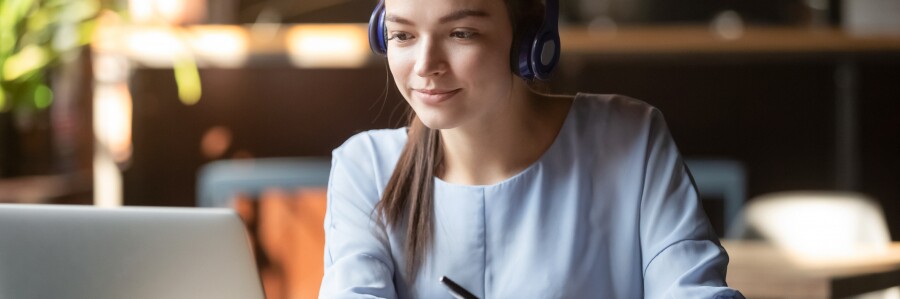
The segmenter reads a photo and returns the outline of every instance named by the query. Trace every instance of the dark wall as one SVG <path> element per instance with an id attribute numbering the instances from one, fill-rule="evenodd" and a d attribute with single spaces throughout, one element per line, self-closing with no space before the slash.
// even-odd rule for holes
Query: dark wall
<path id="1" fill-rule="evenodd" d="M 861 71 L 861 100 L 859 108 L 860 114 L 860 151 L 862 171 L 860 181 L 862 191 L 880 200 L 886 214 L 894 240 L 900 240 L 900 83 L 900 61 L 895 60 L 890 62 L 869 63 Z"/>
<path id="2" fill-rule="evenodd" d="M 342 70 L 319 70 L 297 69 L 285 67 L 235 70 L 207 69 L 201 71 L 203 97 L 195 106 L 187 106 L 178 101 L 172 70 L 139 70 L 133 77 L 134 116 L 133 133 L 134 151 L 130 167 L 125 171 L 125 204 L 148 205 L 193 205 L 197 170 L 203 164 L 213 160 L 202 155 L 200 143 L 203 133 L 215 126 L 223 126 L 232 132 L 232 144 L 221 158 L 248 157 L 329 156 L 332 150 L 354 133 L 373 128 L 398 127 L 405 123 L 405 106 L 400 106 L 402 99 L 396 91 L 392 91 L 386 98 L 381 96 L 387 83 L 385 70 L 381 68 Z"/>
<path id="3" fill-rule="evenodd" d="M 575 81 L 574 86 L 566 86 L 566 92 L 580 91 L 623 94 L 643 100 L 659 108 L 665 116 L 680 150 L 685 156 L 734 158 L 746 163 L 750 178 L 765 177 L 765 180 L 750 180 L 749 187 L 752 194 L 782 190 L 807 189 L 825 189 L 833 186 L 834 122 L 833 70 L 831 66 L 812 63 L 782 64 L 699 64 L 622 64 L 604 63 L 585 67 Z"/>

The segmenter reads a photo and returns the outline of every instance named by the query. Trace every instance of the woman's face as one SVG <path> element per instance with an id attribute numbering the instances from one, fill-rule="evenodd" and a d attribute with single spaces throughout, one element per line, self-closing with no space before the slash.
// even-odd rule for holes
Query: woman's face
<path id="1" fill-rule="evenodd" d="M 449 129 L 458 127 L 476 120 L 488 120 L 508 103 L 514 76 L 509 68 L 509 57 L 513 34 L 504 0 L 387 0 L 385 4 L 386 11 L 385 24 L 388 38 L 387 55 L 390 68 L 399 90 L 424 124 L 433 129 Z"/>

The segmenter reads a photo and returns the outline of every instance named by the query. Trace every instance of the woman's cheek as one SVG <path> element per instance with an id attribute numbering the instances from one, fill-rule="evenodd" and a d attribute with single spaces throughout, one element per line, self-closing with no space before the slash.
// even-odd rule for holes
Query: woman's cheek
<path id="1" fill-rule="evenodd" d="M 405 51 L 402 49 L 396 49 L 394 52 L 388 51 L 388 64 L 391 74 L 398 89 L 406 96 L 407 91 L 405 87 L 409 78 L 409 76 L 412 72 L 413 64 L 412 60 L 405 56 Z"/>

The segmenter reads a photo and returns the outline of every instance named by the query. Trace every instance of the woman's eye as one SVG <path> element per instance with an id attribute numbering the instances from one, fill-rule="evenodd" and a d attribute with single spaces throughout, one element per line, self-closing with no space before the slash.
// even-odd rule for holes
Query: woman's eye
<path id="1" fill-rule="evenodd" d="M 455 31 L 451 33 L 451 37 L 459 39 L 471 39 L 475 37 L 476 33 L 472 31 Z"/>
<path id="2" fill-rule="evenodd" d="M 389 41 L 392 40 L 396 40 L 401 42 L 406 41 L 413 38 L 412 37 L 409 33 L 401 32 L 394 32 L 396 33 L 392 33 L 388 39 Z"/>

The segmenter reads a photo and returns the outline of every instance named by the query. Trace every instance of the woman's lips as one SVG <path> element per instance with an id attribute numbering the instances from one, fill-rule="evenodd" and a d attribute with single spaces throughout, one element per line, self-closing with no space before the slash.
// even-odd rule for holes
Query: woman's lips
<path id="1" fill-rule="evenodd" d="M 461 89 L 412 89 L 416 97 L 426 104 L 431 105 L 435 105 L 447 100 L 457 94 Z"/>

